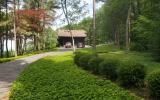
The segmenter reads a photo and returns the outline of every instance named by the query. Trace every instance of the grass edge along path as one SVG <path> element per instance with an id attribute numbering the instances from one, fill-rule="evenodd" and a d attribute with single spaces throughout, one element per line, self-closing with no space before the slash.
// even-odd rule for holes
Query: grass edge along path
<path id="1" fill-rule="evenodd" d="M 54 50 L 47 50 L 41 51 L 37 51 L 30 53 L 26 53 L 26 54 L 15 57 L 5 58 L 0 58 L 0 63 L 4 63 L 7 62 L 21 58 L 22 58 L 34 55 L 48 52 L 54 51 L 58 50 L 56 49 Z"/>
<path id="2" fill-rule="evenodd" d="M 110 81 L 108 80 L 103 80 L 77 67 L 73 62 L 73 55 L 71 54 L 67 54 L 65 55 L 53 57 L 46 57 L 35 62 L 30 65 L 25 69 L 14 83 L 13 83 L 10 94 L 10 100 L 141 100 L 141 98 L 137 97 L 133 94 L 130 93 L 119 87 Z"/>

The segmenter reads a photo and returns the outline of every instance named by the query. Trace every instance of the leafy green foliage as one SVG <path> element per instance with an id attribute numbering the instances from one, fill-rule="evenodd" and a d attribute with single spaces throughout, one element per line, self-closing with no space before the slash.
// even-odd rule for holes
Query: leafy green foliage
<path id="1" fill-rule="evenodd" d="M 160 62 L 160 49 L 155 49 L 154 48 L 153 53 L 154 60 Z"/>
<path id="2" fill-rule="evenodd" d="M 98 48 L 97 49 L 98 55 L 99 56 L 106 59 L 119 60 L 113 64 L 113 65 L 119 61 L 119 63 L 122 65 L 116 64 L 118 65 L 117 67 L 118 71 L 117 72 L 121 72 L 122 76 L 119 75 L 119 73 L 116 74 L 118 74 L 118 78 L 121 78 L 123 75 L 123 80 L 116 80 L 116 81 L 118 84 L 124 82 L 122 83 L 128 84 L 125 86 L 130 87 L 136 86 L 141 86 L 145 88 L 147 87 L 141 85 L 147 85 L 142 83 L 144 83 L 143 81 L 144 77 L 146 78 L 146 74 L 150 76 L 151 73 L 153 72 L 157 72 L 157 74 L 158 74 L 157 70 L 160 70 L 160 63 L 154 61 L 152 55 L 150 53 L 136 52 L 131 51 L 126 53 L 125 51 L 115 48 L 115 46 L 107 45 L 100 45 L 96 47 Z M 89 52 L 90 50 L 89 48 L 85 48 L 84 50 L 83 48 L 83 52 Z M 151 85 L 157 87 L 159 80 L 153 82 L 158 82 L 155 85 Z M 148 88 L 150 84 L 149 83 L 147 80 L 144 80 L 148 85 Z M 158 88 L 154 88 L 152 89 L 158 89 L 154 91 L 156 92 L 159 91 Z M 148 80 L 152 79 L 152 78 L 147 78 Z M 139 89 L 137 89 L 137 92 L 139 92 Z M 102 74 L 104 75 L 101 71 L 100 74 Z M 149 93 L 145 94 L 148 95 Z M 112 71 L 111 75 L 113 73 Z M 101 68 L 100 66 L 99 68 Z M 156 76 L 158 77 L 158 75 Z M 157 77 L 156 79 L 158 79 Z M 158 86 L 159 88 L 159 85 Z M 150 90 L 151 92 L 151 89 Z M 152 95 L 152 92 L 151 93 Z"/>
<path id="3" fill-rule="evenodd" d="M 92 100 L 122 100 L 139 100 L 142 98 L 137 97 L 114 84 L 107 80 L 103 80 L 96 77 L 90 74 L 83 70 L 76 67 L 73 62 L 73 57 L 69 54 L 70 55 L 66 55 L 55 57 L 47 57 L 35 62 L 27 67 L 13 84 L 11 90 L 10 96 L 10 100 L 40 100 Z"/>
<path id="4" fill-rule="evenodd" d="M 74 63 L 78 65 L 79 67 L 80 65 L 80 59 L 83 55 L 87 53 L 88 52 L 76 51 L 74 54 Z"/>
<path id="5" fill-rule="evenodd" d="M 57 43 L 57 36 L 55 31 L 52 30 L 54 29 L 49 28 L 47 29 L 45 29 L 44 32 L 44 37 L 42 37 L 42 39 L 44 42 L 45 48 L 46 50 L 50 50 L 55 48 Z"/>
<path id="6" fill-rule="evenodd" d="M 151 23 L 151 21 L 144 16 L 139 16 L 137 20 L 137 21 L 134 22 L 133 25 L 131 37 L 131 41 L 133 41 L 131 46 L 131 50 L 141 51 L 145 51 L 149 49 L 150 47 L 149 42 L 151 38 L 152 33 L 153 35 L 152 31 L 151 26 L 153 23 Z M 145 28 L 147 28 L 147 32 L 146 30 Z"/>
<path id="7" fill-rule="evenodd" d="M 143 66 L 142 64 L 135 62 L 137 61 L 130 60 L 126 60 L 128 61 L 125 61 L 121 63 L 121 66 L 118 71 L 118 77 L 121 84 L 122 85 L 126 87 L 140 86 L 143 85 L 145 76 L 146 75 L 145 70 L 144 64 Z"/>
<path id="8" fill-rule="evenodd" d="M 51 49 L 55 48 L 57 42 L 57 38 L 55 32 L 49 27 L 51 27 L 51 23 L 55 20 L 55 9 L 59 8 L 58 7 L 57 4 L 57 0 L 47 0 L 43 1 L 37 0 L 0 0 L 0 54 L 1 58 L 5 58 L 5 56 L 10 57 L 12 57 L 12 55 L 8 55 L 10 51 L 14 50 L 12 46 L 9 45 L 12 44 L 8 41 L 12 40 L 14 43 L 14 38 L 15 34 L 13 34 L 13 26 L 15 21 L 16 23 L 16 31 L 17 39 L 16 37 L 17 45 L 17 54 L 20 55 L 24 54 L 31 51 L 37 51 L 47 49 Z M 29 51 L 28 48 L 28 40 L 30 43 L 33 42 L 33 45 L 29 46 Z M 13 5 L 14 5 L 16 9 L 13 11 L 10 11 L 11 7 L 13 9 Z M 15 15 L 16 21 L 12 20 L 15 18 L 13 17 L 14 13 L 12 12 L 15 12 Z M 10 50 L 9 51 L 9 47 L 12 47 L 12 49 Z M 9 6 L 11 6 L 12 4 L 12 7 Z"/>
<path id="9" fill-rule="evenodd" d="M 112 42 L 117 41 L 118 43 L 118 40 L 121 46 L 124 45 L 124 39 L 125 27 L 127 15 L 128 10 L 129 6 L 129 0 L 107 0 L 103 6 L 98 10 L 97 15 L 96 24 L 97 28 L 96 26 L 96 31 L 98 34 L 98 36 L 97 36 L 99 39 L 99 43 Z M 118 38 L 115 38 L 116 37 Z"/>
<path id="10" fill-rule="evenodd" d="M 134 48 L 139 50 L 140 49 L 141 51 L 148 50 L 148 49 L 153 52 L 154 56 L 156 59 L 157 61 L 160 57 L 159 54 L 160 44 L 159 46 L 160 38 L 160 31 L 159 27 L 160 23 L 160 7 L 159 9 L 160 1 L 158 0 L 140 0 L 139 3 L 139 9 L 141 13 L 140 14 L 137 20 L 134 21 L 135 25 L 133 25 L 132 29 L 134 30 L 132 34 L 133 34 L 133 38 L 131 35 L 132 42 L 136 44 L 135 45 Z"/>
<path id="11" fill-rule="evenodd" d="M 117 70 L 119 66 L 119 61 L 117 59 L 113 58 L 108 58 L 106 59 L 102 62 L 101 62 L 99 66 L 99 70 L 100 74 L 105 76 L 107 78 L 112 80 L 116 80 L 117 78 Z"/>
<path id="12" fill-rule="evenodd" d="M 85 54 L 79 58 L 79 60 L 80 66 L 84 68 L 85 69 L 89 69 L 89 63 L 88 65 L 89 60 L 96 56 L 94 53 L 88 54 L 90 53 L 86 54 Z"/>
<path id="13" fill-rule="evenodd" d="M 155 71 L 150 74 L 147 78 L 147 85 L 150 91 L 150 93 L 156 100 L 160 99 L 160 84 L 159 86 L 160 82 L 160 70 L 156 71 Z"/>
<path id="14" fill-rule="evenodd" d="M 97 52 L 100 57 L 107 58 L 115 58 L 121 60 L 119 61 L 132 60 L 136 60 L 137 62 L 142 64 L 145 65 L 145 66 L 147 73 L 148 74 L 156 70 L 160 69 L 160 63 L 154 61 L 154 58 L 153 58 L 151 53 L 147 52 L 143 53 L 145 52 L 139 52 L 131 51 L 126 53 L 124 50 L 120 49 L 119 49 L 115 46 L 112 44 L 113 45 L 109 45 L 103 44 L 105 45 L 98 45 L 97 48 L 96 52 Z M 85 48 L 79 51 L 87 52 L 89 52 L 92 50 L 89 48 Z"/>
<path id="15" fill-rule="evenodd" d="M 92 73 L 99 74 L 99 65 L 104 59 L 98 56 L 94 56 L 96 57 L 91 58 L 88 63 L 89 69 L 92 71 L 94 72 Z"/>

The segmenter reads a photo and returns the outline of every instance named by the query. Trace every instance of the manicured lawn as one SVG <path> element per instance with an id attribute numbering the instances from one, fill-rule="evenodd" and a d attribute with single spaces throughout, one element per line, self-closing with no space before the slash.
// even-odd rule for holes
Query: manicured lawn
<path id="1" fill-rule="evenodd" d="M 13 84 L 10 95 L 10 100 L 137 100 L 141 99 L 119 87 L 110 81 L 101 79 L 77 67 L 73 62 L 73 55 L 71 54 L 66 54 L 66 55 L 54 57 L 47 57 L 40 60 L 28 66 L 21 74 L 18 78 Z"/>

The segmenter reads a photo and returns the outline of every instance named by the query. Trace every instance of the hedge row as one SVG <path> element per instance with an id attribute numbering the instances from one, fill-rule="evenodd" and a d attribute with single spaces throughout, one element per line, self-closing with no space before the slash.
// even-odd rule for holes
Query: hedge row
<path id="1" fill-rule="evenodd" d="M 148 88 L 150 91 L 151 96 L 155 98 L 155 100 L 160 100 L 160 70 L 153 72 L 149 75 L 148 74 L 147 80 L 147 84 Z"/>
<path id="2" fill-rule="evenodd" d="M 83 68 L 84 69 L 91 71 L 96 74 L 101 75 L 113 81 L 117 81 L 123 86 L 128 88 L 131 87 L 137 87 L 144 86 L 144 81 L 146 74 L 145 67 L 144 65 L 137 62 L 133 60 L 131 60 L 121 61 L 120 59 L 107 57 L 103 58 L 99 57 L 97 54 L 93 53 L 83 53 L 79 51 L 75 53 L 74 59 L 77 65 Z M 147 86 L 150 91 L 150 92 L 153 97 L 160 98 L 160 71 L 156 72 L 155 72 L 148 76 L 147 77 Z"/>

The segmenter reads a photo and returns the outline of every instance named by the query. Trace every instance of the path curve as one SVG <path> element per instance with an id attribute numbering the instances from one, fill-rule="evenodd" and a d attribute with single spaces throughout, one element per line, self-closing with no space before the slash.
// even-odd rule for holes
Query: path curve
<path id="1" fill-rule="evenodd" d="M 8 98 L 8 96 L 7 96 L 9 92 L 10 87 L 12 83 L 23 70 L 27 65 L 32 63 L 33 62 L 38 60 L 44 57 L 49 56 L 59 55 L 65 53 L 62 51 L 60 52 L 56 51 L 58 52 L 51 52 L 40 54 L 35 55 L 23 58 L 22 58 L 12 61 L 4 63 L 1 63 L 0 66 L 0 100 L 7 100 Z"/>

